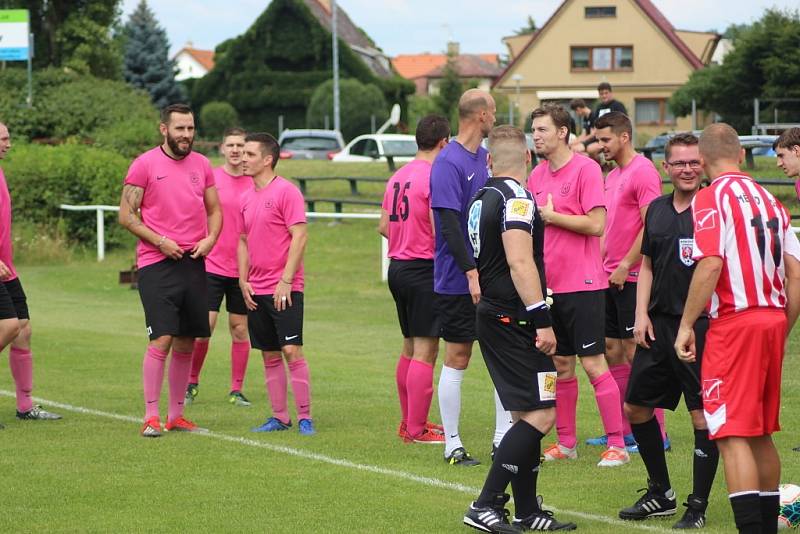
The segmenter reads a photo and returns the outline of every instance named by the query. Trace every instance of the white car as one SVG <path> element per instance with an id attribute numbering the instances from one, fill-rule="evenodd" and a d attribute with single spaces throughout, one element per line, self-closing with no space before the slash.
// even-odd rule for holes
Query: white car
<path id="1" fill-rule="evenodd" d="M 415 136 L 399 134 L 368 134 L 355 137 L 339 152 L 333 156 L 332 162 L 359 162 L 386 161 L 386 155 L 394 156 L 394 162 L 407 162 L 413 159 L 417 151 Z"/>

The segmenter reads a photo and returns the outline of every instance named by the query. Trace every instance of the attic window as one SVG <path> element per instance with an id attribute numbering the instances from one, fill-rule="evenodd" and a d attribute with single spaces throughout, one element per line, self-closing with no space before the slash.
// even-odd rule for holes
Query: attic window
<path id="1" fill-rule="evenodd" d="M 585 7 L 585 18 L 616 18 L 616 6 L 595 6 L 593 7 Z"/>

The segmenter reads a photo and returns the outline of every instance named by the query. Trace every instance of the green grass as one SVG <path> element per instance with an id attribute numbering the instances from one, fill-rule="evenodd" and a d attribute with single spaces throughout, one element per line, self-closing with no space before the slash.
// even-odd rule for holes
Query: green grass
<path id="1" fill-rule="evenodd" d="M 353 221 L 331 226 L 324 222 L 312 222 L 308 247 L 305 337 L 312 378 L 314 413 L 319 435 L 306 439 L 293 430 L 268 436 L 247 431 L 263 421 L 268 412 L 260 358 L 253 352 L 244 389 L 255 406 L 237 409 L 226 402 L 229 377 L 229 339 L 224 313 L 202 375 L 200 395 L 186 415 L 220 435 L 252 440 L 263 447 L 198 435 L 171 434 L 153 441 L 138 437 L 139 423 L 58 409 L 66 418 L 56 422 L 20 422 L 13 419 L 14 399 L 0 395 L 0 418 L 8 427 L 2 431 L 0 532 L 184 532 L 192 529 L 211 532 L 466 532 L 460 519 L 473 494 L 455 486 L 435 487 L 383 471 L 359 469 L 286 453 L 275 446 L 478 489 L 488 467 L 453 468 L 444 464 L 439 447 L 403 445 L 395 435 L 399 419 L 394 382 L 394 367 L 401 340 L 389 291 L 379 280 L 379 243 L 374 221 Z M 146 342 L 139 294 L 116 284 L 117 271 L 129 267 L 132 251 L 118 252 L 101 264 L 78 258 L 67 264 L 19 267 L 32 312 L 36 396 L 64 403 L 139 418 L 143 412 L 141 393 L 141 361 Z M 646 476 L 640 458 L 621 468 L 601 470 L 595 466 L 600 450 L 580 445 L 578 461 L 544 467 L 539 482 L 546 503 L 564 510 L 558 517 L 578 522 L 582 532 L 603 533 L 636 532 L 629 526 L 570 515 L 566 510 L 610 518 L 635 500 Z M 466 446 L 480 459 L 487 463 L 494 423 L 492 390 L 482 359 L 477 353 L 463 385 L 462 435 Z M 800 443 L 795 415 L 800 407 L 800 365 L 797 334 L 788 349 L 784 378 L 783 419 L 786 429 L 775 438 L 784 460 L 783 481 L 800 482 L 800 455 L 789 450 Z M 692 437 L 688 415 L 682 409 L 666 418 L 674 449 L 668 456 L 674 487 L 682 500 L 690 490 Z M 713 492 L 707 533 L 731 532 L 732 524 L 721 470 Z M 602 433 L 588 381 L 580 376 L 579 435 L 581 439 Z M 0 389 L 14 389 L 4 357 L 0 366 Z M 671 521 L 654 521 L 646 525 L 669 528 Z M 435 398 L 431 418 L 439 420 Z"/>

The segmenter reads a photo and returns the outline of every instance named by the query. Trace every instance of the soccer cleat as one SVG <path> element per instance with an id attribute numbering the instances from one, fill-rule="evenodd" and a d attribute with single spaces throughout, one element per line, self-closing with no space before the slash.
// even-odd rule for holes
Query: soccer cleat
<path id="1" fill-rule="evenodd" d="M 156 438 L 162 436 L 160 418 L 157 416 L 153 416 L 146 420 L 139 434 L 143 437 Z"/>
<path id="2" fill-rule="evenodd" d="M 596 464 L 600 467 L 615 467 L 630 463 L 630 457 L 628 453 L 625 449 L 614 447 L 609 447 L 606 451 L 601 454 L 601 460 Z"/>
<path id="3" fill-rule="evenodd" d="M 471 457 L 464 447 L 458 447 L 452 451 L 452 452 L 449 456 L 445 456 L 444 460 L 450 465 L 455 465 L 467 467 L 471 466 L 480 465 L 479 461 Z"/>
<path id="4" fill-rule="evenodd" d="M 196 424 L 186 419 L 182 415 L 176 419 L 172 421 L 168 421 L 164 428 L 165 431 L 170 432 L 196 432 L 201 430 Z"/>
<path id="5" fill-rule="evenodd" d="M 607 435 L 603 435 L 594 438 L 590 438 L 586 439 L 586 444 L 592 446 L 602 446 L 607 447 L 608 443 Z M 624 435 L 624 443 L 626 447 L 636 445 L 636 441 L 633 434 Z"/>
<path id="6" fill-rule="evenodd" d="M 192 404 L 195 399 L 198 395 L 199 391 L 199 384 L 189 383 L 187 389 L 185 396 L 185 405 Z"/>
<path id="7" fill-rule="evenodd" d="M 668 434 L 666 434 L 666 438 L 663 441 L 664 445 L 664 449 L 667 453 L 671 451 L 671 441 Z"/>
<path id="8" fill-rule="evenodd" d="M 687 508 L 682 518 L 672 526 L 673 529 L 699 529 L 705 527 L 705 512 L 708 503 L 707 500 L 690 495 L 684 505 Z"/>
<path id="9" fill-rule="evenodd" d="M 251 406 L 251 402 L 239 391 L 231 391 L 229 394 L 228 402 L 235 406 L 243 407 L 247 407 Z"/>
<path id="10" fill-rule="evenodd" d="M 397 433 L 399 438 L 405 439 L 407 431 L 407 424 L 401 421 Z"/>
<path id="11" fill-rule="evenodd" d="M 298 421 L 298 429 L 300 434 L 308 436 L 316 434 L 312 419 L 303 418 Z"/>
<path id="12" fill-rule="evenodd" d="M 34 405 L 31 409 L 25 412 L 16 411 L 16 415 L 17 419 L 24 420 L 57 420 L 62 419 L 62 416 L 54 413 L 43 410 L 40 406 Z"/>
<path id="13" fill-rule="evenodd" d="M 676 514 L 676 501 L 674 493 L 670 488 L 665 492 L 648 480 L 648 488 L 639 490 L 644 493 L 632 506 L 622 509 L 618 514 L 621 520 L 642 520 L 652 517 L 670 516 Z"/>
<path id="14" fill-rule="evenodd" d="M 442 434 L 438 434 L 432 431 L 427 429 L 423 429 L 422 433 L 415 437 L 413 437 L 408 434 L 404 437 L 404 442 L 409 443 L 434 444 L 445 444 L 445 438 Z"/>
<path id="15" fill-rule="evenodd" d="M 510 498 L 509 494 L 500 494 L 495 496 L 495 501 L 492 506 L 483 507 L 477 508 L 475 502 L 471 503 L 469 508 L 463 519 L 464 524 L 480 531 L 498 534 L 515 534 L 521 532 L 519 528 L 509 523 L 508 518 L 510 514 L 508 510 L 504 507 Z"/>
<path id="16" fill-rule="evenodd" d="M 427 420 L 425 427 L 427 430 L 436 434 L 444 435 L 444 427 L 441 425 L 428 421 Z"/>
<path id="17" fill-rule="evenodd" d="M 577 452 L 576 448 L 568 448 L 563 446 L 558 443 L 555 443 L 543 451 L 544 461 L 568 460 L 574 460 L 578 458 Z"/>
<path id="18" fill-rule="evenodd" d="M 270 417 L 265 423 L 257 427 L 251 428 L 251 432 L 267 432 L 284 431 L 289 429 L 292 425 L 291 421 L 284 423 L 274 417 Z"/>
<path id="19" fill-rule="evenodd" d="M 577 525 L 571 522 L 563 523 L 556 520 L 552 511 L 542 509 L 542 496 L 537 496 L 537 501 L 539 510 L 524 518 L 519 519 L 514 517 L 512 525 L 519 527 L 523 532 L 528 531 L 569 531 L 577 529 Z"/>

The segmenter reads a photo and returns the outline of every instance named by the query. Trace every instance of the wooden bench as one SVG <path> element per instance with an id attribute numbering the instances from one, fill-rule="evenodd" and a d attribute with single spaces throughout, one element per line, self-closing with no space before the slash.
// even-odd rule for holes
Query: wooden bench
<path id="1" fill-rule="evenodd" d="M 347 181 L 350 187 L 350 191 L 352 195 L 356 196 L 360 194 L 358 190 L 358 182 L 375 183 L 381 183 L 385 184 L 387 182 L 387 178 L 377 177 L 340 177 L 336 176 L 332 177 L 326 176 L 324 177 L 296 177 L 292 178 L 297 182 L 302 193 L 305 195 L 307 194 L 308 184 L 312 182 L 333 181 Z"/>
<path id="2" fill-rule="evenodd" d="M 308 212 L 314 212 L 315 211 L 316 204 L 321 202 L 333 204 L 335 213 L 343 213 L 343 206 L 346 204 L 362 206 L 378 207 L 379 209 L 383 204 L 377 200 L 353 199 L 347 198 L 331 198 L 307 197 L 305 200 Z"/>

